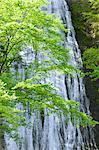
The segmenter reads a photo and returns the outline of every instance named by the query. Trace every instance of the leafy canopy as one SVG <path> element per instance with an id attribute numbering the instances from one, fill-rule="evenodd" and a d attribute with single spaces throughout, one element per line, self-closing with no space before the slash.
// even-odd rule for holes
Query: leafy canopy
<path id="1" fill-rule="evenodd" d="M 98 68 L 99 62 L 99 0 L 81 0 L 77 3 L 73 2 L 72 7 L 72 12 L 75 17 L 73 18 L 76 30 L 77 30 L 78 34 L 78 39 L 80 39 L 80 45 L 84 47 L 83 49 L 85 49 L 83 56 L 85 67 L 90 71 L 86 74 L 92 77 L 92 78 L 97 79 L 99 78 L 99 66 Z M 78 17 L 79 16 L 81 17 Z"/>
<path id="2" fill-rule="evenodd" d="M 91 49 L 87 49 L 84 53 L 83 55 L 84 63 L 87 69 L 89 69 L 89 70 L 88 74 L 93 78 L 94 76 L 94 79 L 98 79 L 99 77 L 99 48 L 89 48 Z"/>
<path id="3" fill-rule="evenodd" d="M 68 50 L 64 48 L 64 44 L 63 37 L 62 33 L 60 31 L 66 32 L 67 31 L 61 21 L 54 16 L 47 13 L 41 10 L 41 6 L 43 10 L 47 2 L 43 0 L 32 0 L 34 1 L 26 0 L 1 0 L 0 3 L 1 8 L 0 9 L 0 57 L 1 55 L 0 64 L 0 115 L 2 126 L 0 126 L 1 129 L 13 134 L 12 130 L 25 123 L 24 117 L 26 113 L 26 111 L 28 104 L 32 111 L 36 109 L 41 110 L 47 108 L 52 112 L 59 112 L 65 115 L 69 115 L 77 120 L 81 119 L 80 124 L 87 126 L 88 125 L 95 125 L 96 123 L 92 118 L 84 113 L 79 111 L 79 104 L 71 99 L 71 101 L 65 100 L 57 94 L 57 92 L 53 86 L 49 84 L 43 84 L 39 83 L 41 79 L 41 76 L 45 77 L 46 74 L 52 70 L 59 70 L 63 71 L 67 73 L 73 69 L 72 67 L 67 65 L 68 55 Z M 24 81 L 20 82 L 16 79 L 16 86 L 14 85 L 13 80 L 14 77 L 9 77 L 7 72 L 11 73 L 9 68 L 13 67 L 15 62 L 16 63 L 25 65 L 22 59 L 20 52 L 22 52 L 27 46 L 31 46 L 35 54 L 35 60 L 29 64 L 29 69 L 26 65 L 26 72 L 30 71 L 32 67 L 34 67 L 32 77 L 31 79 L 24 79 Z M 38 60 L 37 56 L 39 53 L 46 57 L 46 56 L 52 59 L 50 60 L 46 60 L 40 63 Z M 19 102 L 23 105 L 23 111 L 19 111 L 16 107 Z M 44 64 L 48 64 L 46 68 Z M 6 82 L 6 85 L 3 83 Z"/>
<path id="4" fill-rule="evenodd" d="M 37 0 L 32 1 L 28 0 L 24 1 L 20 0 L 13 0 L 11 1 L 7 0 L 5 1 L 1 0 L 0 3 L 1 8 L 0 9 L 0 38 L 0 57 L 1 55 L 0 64 L 0 72 L 4 72 L 6 70 L 11 66 L 12 62 L 19 61 L 20 61 L 20 54 L 19 52 L 23 50 L 23 48 L 27 46 L 31 46 L 37 54 L 38 50 L 39 51 L 43 53 L 47 50 L 51 51 L 51 53 L 54 57 L 60 61 L 65 62 L 66 62 L 67 55 L 67 51 L 62 45 L 63 44 L 62 39 L 63 39 L 61 34 L 59 30 L 63 30 L 65 32 L 66 30 L 63 25 L 62 22 L 53 15 L 50 15 L 43 11 L 41 11 L 41 6 L 46 4 L 45 0 L 41 0 L 35 1 Z M 60 47 L 60 43 L 61 41 L 61 46 Z"/>

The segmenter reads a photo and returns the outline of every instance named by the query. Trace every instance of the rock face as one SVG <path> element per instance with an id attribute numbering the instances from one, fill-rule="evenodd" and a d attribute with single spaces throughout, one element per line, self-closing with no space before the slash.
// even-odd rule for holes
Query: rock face
<path id="1" fill-rule="evenodd" d="M 5 145 L 4 136 L 0 137 L 0 150 L 5 150 Z"/>
<path id="2" fill-rule="evenodd" d="M 67 3 L 69 7 L 69 9 L 72 1 L 73 0 L 65 0 Z"/>
<path id="3" fill-rule="evenodd" d="M 98 121 L 99 121 L 99 94 L 98 90 L 99 86 L 99 81 L 92 81 L 88 78 L 86 79 L 85 80 L 85 84 L 87 97 L 89 98 L 90 102 L 90 110 L 94 119 Z M 94 134 L 96 143 L 99 149 L 99 125 L 97 125 L 94 129 Z"/>
<path id="4" fill-rule="evenodd" d="M 87 78 L 86 77 L 85 82 L 86 94 L 90 102 L 90 109 L 92 117 L 96 120 L 99 121 L 99 114 L 98 116 L 99 112 L 99 95 L 98 91 L 99 85 L 99 81 L 91 81 L 91 79 Z M 85 37 L 85 35 L 83 35 L 78 29 L 77 31 L 77 27 L 75 27 L 75 23 L 73 24 L 75 28 L 77 42 L 79 43 L 79 46 L 82 53 L 83 53 L 83 51 L 88 47 L 86 46 L 90 46 L 90 41 L 88 40 L 89 41 L 85 40 L 87 41 L 85 45 L 84 41 L 81 39 L 84 39 L 83 36 Z M 99 149 L 99 125 L 97 125 L 94 129 L 94 134 L 96 143 Z M 72 22 L 74 17 L 71 5 L 75 3 L 75 4 L 81 1 L 82 0 L 68 0 L 68 1 L 70 8 L 72 16 Z M 76 18 L 78 17 L 76 16 L 75 16 Z"/>

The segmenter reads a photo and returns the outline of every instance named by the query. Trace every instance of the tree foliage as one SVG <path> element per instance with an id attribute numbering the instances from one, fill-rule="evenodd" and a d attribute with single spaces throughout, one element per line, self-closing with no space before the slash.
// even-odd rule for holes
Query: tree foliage
<path id="1" fill-rule="evenodd" d="M 97 79 L 99 76 L 99 66 L 98 68 L 99 60 L 99 42 L 99 0 L 89 0 L 83 1 L 85 0 L 80 0 L 76 2 L 78 3 L 73 2 L 72 7 L 73 14 L 75 15 L 74 21 L 75 27 L 78 33 L 78 38 L 81 37 L 80 41 L 82 42 L 81 45 L 83 45 L 85 51 L 84 54 L 84 63 L 87 69 L 89 69 L 89 75 L 94 78 Z M 80 15 L 80 17 L 76 18 Z M 88 76 L 88 71 L 87 74 Z"/>
<path id="2" fill-rule="evenodd" d="M 89 69 L 88 73 L 92 78 L 97 79 L 99 78 L 99 48 L 89 48 L 91 49 L 86 49 L 86 51 L 85 51 L 83 56 L 84 62 L 85 65 L 87 69 Z"/>
<path id="3" fill-rule="evenodd" d="M 60 34 L 59 30 L 63 30 L 66 31 L 61 21 L 53 16 L 55 15 L 50 15 L 43 11 L 41 11 L 41 6 L 45 4 L 46 4 L 43 0 L 33 1 L 25 0 L 27 1 L 17 0 L 19 1 L 12 0 L 11 2 L 8 0 L 5 1 L 1 0 L 0 3 L 1 8 L 0 11 L 1 16 L 0 17 L 0 38 L 1 36 L 0 45 L 0 57 L 1 55 L 0 64 L 0 72 L 2 72 L 9 68 L 11 65 L 11 63 L 17 61 L 21 59 L 20 57 L 20 53 L 19 53 L 24 47 L 28 46 L 32 46 L 32 47 L 36 52 L 40 50 L 43 54 L 42 50 L 44 51 L 48 50 L 52 52 L 50 53 L 53 54 L 55 58 L 58 58 L 58 60 L 62 61 L 63 59 L 66 60 L 67 53 L 63 46 L 61 45 L 60 47 L 60 42 L 62 39 L 61 32 Z"/>
<path id="4" fill-rule="evenodd" d="M 14 92 L 12 93 L 8 91 L 5 87 L 4 81 L 3 83 L 1 79 L 0 80 L 0 138 L 2 134 L 3 135 L 6 130 L 7 132 L 7 133 L 11 134 L 12 137 L 15 137 L 16 133 L 11 131 L 16 131 L 16 130 L 19 126 L 24 124 L 25 123 L 25 119 L 24 116 L 19 116 L 23 113 L 18 109 L 16 107 L 16 98 L 18 97 L 16 97 Z"/>
<path id="5" fill-rule="evenodd" d="M 1 131 L 6 130 L 9 134 L 13 130 L 24 123 L 25 123 L 24 117 L 26 113 L 27 108 L 28 104 L 32 112 L 36 109 L 41 110 L 47 108 L 52 112 L 59 112 L 65 115 L 69 114 L 72 118 L 76 116 L 76 120 L 82 119 L 81 120 L 80 124 L 87 126 L 88 125 L 95 125 L 96 123 L 92 118 L 84 113 L 79 111 L 79 104 L 73 100 L 69 101 L 66 101 L 61 97 L 57 94 L 57 92 L 53 86 L 49 84 L 41 84 L 40 82 L 45 75 L 52 70 L 60 70 L 64 72 L 69 73 L 73 68 L 67 65 L 68 55 L 68 50 L 64 47 L 63 36 L 60 31 L 66 32 L 67 31 L 61 21 L 53 15 L 48 14 L 41 10 L 46 7 L 47 2 L 43 0 L 32 0 L 34 1 L 26 0 L 1 0 L 0 3 L 1 8 L 0 9 L 0 58 L 1 56 L 0 63 L 0 107 Z M 19 82 L 15 77 L 14 70 L 13 73 L 13 78 L 11 75 L 11 70 L 16 62 L 17 64 L 24 63 L 22 57 L 24 57 L 22 53 L 27 46 L 31 46 L 35 54 L 35 59 L 31 63 L 26 66 L 26 72 L 33 70 L 32 77 L 31 79 L 24 79 L 24 81 Z M 36 56 L 41 53 L 46 59 L 46 56 L 52 60 L 46 60 L 40 62 Z M 18 103 L 21 103 L 23 107 L 22 111 L 18 110 L 16 107 Z M 6 85 L 4 84 L 6 81 Z"/>

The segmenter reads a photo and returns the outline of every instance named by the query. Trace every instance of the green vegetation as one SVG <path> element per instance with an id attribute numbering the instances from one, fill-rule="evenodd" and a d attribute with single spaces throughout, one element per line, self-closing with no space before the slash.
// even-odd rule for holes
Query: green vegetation
<path id="1" fill-rule="evenodd" d="M 12 94 L 7 90 L 6 91 L 5 85 L 0 79 L 0 138 L 2 134 L 6 131 L 10 134 L 11 132 L 16 130 L 16 128 L 17 128 L 21 125 L 22 125 L 23 120 L 24 122 L 24 117 L 20 117 L 20 114 L 23 113 L 19 110 L 15 108 L 16 104 L 16 100 L 17 96 L 16 98 L 14 91 Z M 13 132 L 12 136 L 14 136 L 15 133 Z"/>
<path id="2" fill-rule="evenodd" d="M 84 56 L 84 62 L 86 69 L 90 72 L 88 73 L 87 71 L 87 75 L 90 75 L 91 78 L 98 79 L 99 77 L 99 44 L 99 0 L 80 0 L 76 2 L 72 1 L 72 7 L 71 7 L 73 15 L 73 20 L 75 27 L 78 36 L 77 37 L 80 43 L 81 47 L 84 51 L 83 58 Z"/>
<path id="3" fill-rule="evenodd" d="M 81 120 L 80 124 L 84 126 L 90 125 L 94 126 L 97 122 L 93 121 L 91 117 L 86 115 L 86 114 L 79 111 L 79 104 L 73 100 L 69 101 L 66 101 L 59 96 L 56 89 L 49 83 L 45 84 L 41 84 L 40 81 L 51 71 L 59 70 L 63 73 L 71 73 L 73 69 L 72 67 L 67 65 L 68 55 L 68 50 L 63 46 L 63 37 L 59 30 L 67 31 L 61 21 L 54 16 L 55 15 L 50 15 L 42 11 L 40 7 L 46 7 L 47 2 L 43 0 L 33 1 L 27 0 L 1 0 L 0 3 L 0 58 L 0 117 L 0 133 L 5 131 L 9 133 L 14 136 L 12 131 L 25 124 L 25 117 L 27 106 L 29 106 L 31 110 L 30 114 L 34 110 L 41 110 L 47 108 L 52 112 L 57 112 L 62 113 L 65 115 L 69 115 L 74 119 L 76 115 L 76 120 Z M 20 53 L 28 46 L 32 47 L 35 53 L 35 58 L 28 67 L 26 66 L 25 72 L 28 78 L 28 72 L 33 71 L 32 78 L 22 81 L 19 73 L 17 80 L 15 77 L 15 72 L 10 73 L 10 68 L 14 68 L 13 67 L 14 62 L 19 63 L 18 64 L 22 62 L 22 58 Z M 37 57 L 37 54 L 41 54 L 44 56 L 48 56 L 52 60 L 45 60 L 40 63 Z M 22 103 L 23 109 L 19 111 L 16 107 L 18 103 Z M 49 50 L 49 55 L 47 54 Z"/>
<path id="4" fill-rule="evenodd" d="M 98 79 L 99 77 L 99 48 L 88 48 L 90 49 L 86 49 L 83 56 L 84 60 L 84 63 L 87 69 L 89 69 L 88 74 L 88 76 L 89 74 L 92 79 L 94 76 L 94 79 Z"/>
<path id="5" fill-rule="evenodd" d="M 31 46 L 34 50 L 35 48 L 35 53 L 39 52 L 43 53 L 47 50 L 51 51 L 51 54 L 57 59 L 61 61 L 66 60 L 67 51 L 64 47 L 60 45 L 59 41 L 62 41 L 62 37 L 59 31 L 60 30 L 62 30 L 66 31 L 61 21 L 55 18 L 55 16 L 49 15 L 42 11 L 40 6 L 46 4 L 43 0 L 36 2 L 38 1 L 30 2 L 29 0 L 25 1 L 19 0 L 18 1 L 12 0 L 11 2 L 8 0 L 4 1 L 2 0 L 0 3 L 1 7 L 0 12 L 1 16 L 0 17 L 0 56 L 1 56 L 0 63 L 1 63 L 0 70 L 1 73 L 6 71 L 10 66 L 11 68 L 11 63 L 16 61 L 20 61 L 20 51 L 21 51 L 27 46 Z"/>

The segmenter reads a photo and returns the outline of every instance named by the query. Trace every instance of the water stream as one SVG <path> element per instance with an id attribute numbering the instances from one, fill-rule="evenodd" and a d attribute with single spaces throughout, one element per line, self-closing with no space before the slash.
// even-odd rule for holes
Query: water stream
<path id="1" fill-rule="evenodd" d="M 12 139 L 8 138 L 6 138 L 7 148 L 7 150 L 95 150 L 97 149 L 95 144 L 93 132 L 91 131 L 92 129 L 88 127 L 84 129 L 80 128 L 76 128 L 69 120 L 68 125 L 66 125 L 65 118 L 64 116 L 58 117 L 54 114 L 49 116 L 45 114 L 47 114 L 47 110 L 44 110 L 44 114 L 43 121 L 42 120 L 42 115 L 38 112 L 34 113 L 31 117 L 27 116 L 27 121 L 31 121 L 32 123 L 32 127 L 30 128 L 22 127 L 19 129 L 20 135 L 23 139 L 18 145 Z M 88 114 L 90 114 L 89 107 L 89 101 L 86 96 L 85 89 L 83 82 L 83 79 L 79 77 L 79 74 L 76 74 L 75 77 L 71 77 L 68 75 L 60 75 L 56 72 L 54 72 L 50 78 L 46 78 L 44 82 L 52 81 L 53 84 L 59 89 L 59 93 L 66 99 L 72 99 L 77 101 L 80 102 L 81 106 L 81 110 L 87 113 Z M 50 13 L 54 13 L 63 20 L 63 22 L 69 30 L 66 36 L 65 35 L 64 43 L 65 47 L 69 48 L 71 50 L 69 51 L 71 58 L 69 64 L 73 65 L 73 66 L 81 68 L 82 66 L 81 54 L 76 40 L 75 37 L 75 33 L 74 29 L 72 25 L 71 16 L 68 6 L 65 0 L 48 0 L 52 3 L 48 7 L 47 11 Z M 27 63 L 32 60 L 33 56 L 33 54 L 26 56 Z M 19 66 L 19 70 L 24 77 L 24 69 Z"/>

